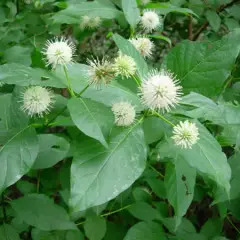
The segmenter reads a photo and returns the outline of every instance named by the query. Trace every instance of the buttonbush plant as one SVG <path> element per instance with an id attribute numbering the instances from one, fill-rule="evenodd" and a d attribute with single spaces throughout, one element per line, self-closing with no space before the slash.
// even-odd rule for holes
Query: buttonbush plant
<path id="1" fill-rule="evenodd" d="M 192 239 L 211 240 L 240 239 L 240 104 L 240 63 L 239 59 L 240 45 L 240 2 L 236 0 L 173 0 L 167 1 L 131 0 L 2 0 L 0 4 L 0 213 L 0 239 L 7 240 L 85 240 L 154 240 L 165 239 L 188 240 Z"/>

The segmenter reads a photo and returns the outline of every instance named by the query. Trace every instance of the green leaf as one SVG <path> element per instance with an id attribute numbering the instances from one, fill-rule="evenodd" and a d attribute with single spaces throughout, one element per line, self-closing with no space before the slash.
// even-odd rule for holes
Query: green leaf
<path id="1" fill-rule="evenodd" d="M 128 22 L 131 26 L 133 28 L 135 28 L 137 25 L 140 19 L 140 12 L 138 8 L 136 0 L 122 0 L 122 6 L 124 14 Z"/>
<path id="2" fill-rule="evenodd" d="M 144 77 L 148 72 L 148 67 L 144 59 L 141 55 L 136 49 L 130 42 L 119 35 L 118 34 L 114 34 L 113 37 L 114 42 L 115 42 L 119 49 L 122 53 L 127 55 L 131 57 L 135 60 L 137 67 L 137 71 L 141 79 L 145 78 Z"/>
<path id="3" fill-rule="evenodd" d="M 89 240 L 102 240 L 104 237 L 106 233 L 106 221 L 104 218 L 95 216 L 97 217 L 92 217 L 87 219 L 85 225 L 84 223 L 84 227 L 85 233 Z"/>
<path id="4" fill-rule="evenodd" d="M 158 224 L 154 222 L 140 222 L 131 227 L 124 239 L 125 240 L 157 240 L 161 239 L 162 240 L 166 240 L 162 227 Z"/>
<path id="5" fill-rule="evenodd" d="M 146 178 L 146 181 L 151 188 L 154 193 L 159 197 L 162 198 L 166 198 L 166 192 L 165 188 L 164 183 L 163 181 L 157 178 Z"/>
<path id="6" fill-rule="evenodd" d="M 113 126 L 114 121 L 114 117 L 112 111 L 107 107 L 101 103 L 96 102 L 89 99 L 77 98 L 73 98 L 68 102 L 68 107 L 71 117 L 73 121 L 80 130 L 87 135 L 98 140 L 100 142 L 106 147 L 108 147 L 107 141 L 106 141 Z"/>
<path id="7" fill-rule="evenodd" d="M 51 134 L 40 134 L 39 136 L 38 134 L 39 144 L 40 146 L 39 153 L 33 167 L 33 169 L 40 169 L 52 167 L 54 165 L 65 158 L 68 152 L 70 145 L 68 141 L 65 138 L 61 137 Z"/>
<path id="8" fill-rule="evenodd" d="M 100 205 L 112 199 L 131 186 L 136 179 L 141 175 L 145 167 L 146 156 L 147 152 L 142 128 L 137 124 L 129 128 L 116 128 L 112 130 L 109 143 L 109 147 L 107 150 L 99 143 L 92 139 L 85 139 L 77 144 L 71 169 L 71 192 L 70 205 L 73 212 L 82 211 L 90 207 Z"/>
<path id="9" fill-rule="evenodd" d="M 84 240 L 84 236 L 83 235 L 80 231 L 81 230 L 77 230 L 59 231 L 53 231 L 49 232 L 40 230 L 41 229 L 33 228 L 31 235 L 33 240 Z"/>
<path id="10" fill-rule="evenodd" d="M 233 65 L 239 53 L 240 48 L 240 44 L 238 40 L 240 37 L 240 29 L 236 29 L 236 30 L 222 38 L 222 40 L 211 43 L 196 42 L 184 41 L 172 49 L 165 60 L 165 67 L 174 73 L 181 82 L 181 84 L 184 88 L 185 93 L 188 93 L 192 91 L 197 92 L 209 97 L 219 95 L 224 83 L 231 73 Z"/>
<path id="11" fill-rule="evenodd" d="M 4 52 L 4 60 L 9 63 L 18 63 L 26 66 L 30 66 L 32 61 L 31 60 L 31 50 L 27 47 L 18 46 L 14 46 L 8 49 Z"/>
<path id="12" fill-rule="evenodd" d="M 149 221 L 162 219 L 161 215 L 159 214 L 157 210 L 153 208 L 148 204 L 144 202 L 138 202 L 134 204 L 127 210 L 132 214 L 132 215 L 138 219 L 145 221 Z"/>
<path id="13" fill-rule="evenodd" d="M 0 226 L 0 232 L 1 240 L 20 240 L 20 238 L 17 232 L 12 226 L 7 224 L 2 224 L 4 225 Z"/>
<path id="14" fill-rule="evenodd" d="M 177 7 L 169 3 L 150 3 L 149 5 L 148 3 L 148 8 L 154 8 L 158 10 L 156 11 L 160 14 L 166 15 L 167 14 L 171 12 L 175 12 L 182 13 L 188 15 L 192 14 L 193 15 L 197 16 L 192 10 L 187 8 L 183 8 Z"/>
<path id="15" fill-rule="evenodd" d="M 167 157 L 177 159 L 178 157 L 182 158 L 188 162 L 188 164 L 202 173 L 206 174 L 206 176 L 212 179 L 220 186 L 221 186 L 229 196 L 230 186 L 231 170 L 228 164 L 227 159 L 225 155 L 222 151 L 221 147 L 219 144 L 203 125 L 202 126 L 199 122 L 195 122 L 199 130 L 199 139 L 195 145 L 193 145 L 192 149 L 182 149 L 176 146 L 171 138 L 168 138 L 165 142 L 158 144 L 158 150 L 162 157 Z"/>
<path id="16" fill-rule="evenodd" d="M 37 85 L 54 87 L 59 88 L 64 88 L 65 86 L 61 81 L 61 79 L 56 77 L 54 74 L 45 70 L 36 68 L 36 69 L 19 64 L 15 63 L 11 63 L 9 64 L 1 65 L 0 68 L 0 81 L 1 81 L 8 84 L 15 84 L 21 86 Z"/>
<path id="17" fill-rule="evenodd" d="M 210 25 L 215 32 L 218 32 L 219 29 L 221 24 L 221 19 L 217 13 L 215 11 L 211 10 L 207 10 L 205 14 L 206 14 L 206 17 Z"/>
<path id="18" fill-rule="evenodd" d="M 174 165 L 170 163 L 167 165 L 165 177 L 164 179 L 167 195 L 168 200 L 173 207 L 174 209 L 175 215 L 180 216 L 178 217 L 184 216 L 186 212 L 192 201 L 194 194 L 194 190 L 196 174 L 196 170 L 188 165 L 182 158 L 177 158 L 175 161 Z"/>
<path id="19" fill-rule="evenodd" d="M 203 226 L 201 229 L 200 233 L 203 235 L 204 235 L 210 239 L 221 234 L 222 229 L 223 225 L 223 221 L 219 218 L 220 219 L 216 219 L 210 218 Z"/>
<path id="20" fill-rule="evenodd" d="M 81 19 L 81 15 L 82 16 L 86 15 L 92 17 L 98 17 L 96 16 L 106 19 L 110 19 L 119 18 L 124 14 L 118 10 L 114 7 L 94 1 L 94 2 L 75 3 L 69 4 L 67 8 L 63 10 L 56 13 L 52 18 L 54 22 L 55 23 L 59 23 L 76 24 L 80 23 Z"/>
<path id="21" fill-rule="evenodd" d="M 12 207 L 16 213 L 18 217 L 28 224 L 30 225 L 46 231 L 55 230 L 64 230 L 77 229 L 74 223 L 70 221 L 69 217 L 66 211 L 61 207 L 57 205 L 50 199 L 46 196 L 42 194 L 30 194 L 15 200 L 11 201 L 10 203 Z"/>

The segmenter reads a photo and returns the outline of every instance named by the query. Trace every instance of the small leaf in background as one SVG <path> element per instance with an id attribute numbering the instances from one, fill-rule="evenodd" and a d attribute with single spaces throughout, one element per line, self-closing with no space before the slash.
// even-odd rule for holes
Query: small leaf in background
<path id="1" fill-rule="evenodd" d="M 221 219 L 217 219 L 212 218 L 208 219 L 206 223 L 205 223 L 201 229 L 200 233 L 204 235 L 210 239 L 221 234 L 222 229 L 223 225 L 223 221 Z"/>
<path id="2" fill-rule="evenodd" d="M 51 134 L 40 134 L 39 136 L 38 134 L 39 144 L 39 153 L 33 167 L 33 169 L 39 169 L 48 168 L 53 166 L 57 163 L 65 158 L 68 152 L 70 145 L 68 141 L 65 138 Z"/>
<path id="3" fill-rule="evenodd" d="M 127 233 L 127 234 L 124 239 L 125 240 L 157 240 L 161 239 L 162 240 L 166 240 L 166 238 L 162 228 L 161 225 L 158 224 L 150 221 L 151 222 L 140 222 L 131 227 Z"/>
<path id="4" fill-rule="evenodd" d="M 215 11 L 209 10 L 205 12 L 206 16 L 206 17 L 210 25 L 215 32 L 218 32 L 219 29 L 221 24 L 221 19 L 218 14 Z"/>
<path id="5" fill-rule="evenodd" d="M 28 224 L 30 225 L 46 231 L 53 230 L 62 230 L 77 229 L 74 223 L 70 221 L 69 217 L 65 209 L 55 204 L 54 204 L 53 200 L 42 194 L 30 194 L 13 201 L 10 203 L 12 207 L 16 213 L 18 217 Z"/>
<path id="6" fill-rule="evenodd" d="M 69 101 L 68 106 L 69 111 L 73 121 L 80 130 L 87 135 L 98 140 L 100 142 L 106 147 L 108 147 L 107 139 L 112 128 L 113 127 L 114 119 L 111 109 L 100 103 L 93 101 L 89 99 L 79 98 L 74 98 Z"/>
<path id="7" fill-rule="evenodd" d="M 84 223 L 84 227 L 85 233 L 89 240 L 102 240 L 104 237 L 106 233 L 106 221 L 104 218 L 95 216 L 97 217 L 92 217 L 87 219 L 85 225 Z"/>
<path id="8" fill-rule="evenodd" d="M 0 232 L 1 240 L 20 240 L 20 238 L 17 232 L 12 226 L 7 224 L 2 224 L 4 225 L 0 226 Z"/>
<path id="9" fill-rule="evenodd" d="M 167 166 L 164 181 L 167 194 L 168 201 L 170 202 L 174 209 L 175 215 L 179 216 L 180 217 L 184 215 L 192 201 L 194 195 L 194 191 L 196 174 L 196 170 L 188 165 L 188 164 L 185 160 L 181 158 L 176 158 L 174 164 L 169 163 Z"/>
<path id="10" fill-rule="evenodd" d="M 122 0 L 122 6 L 124 14 L 128 22 L 131 26 L 133 28 L 135 28 L 138 23 L 140 19 L 140 10 L 138 8 L 136 0 Z"/>

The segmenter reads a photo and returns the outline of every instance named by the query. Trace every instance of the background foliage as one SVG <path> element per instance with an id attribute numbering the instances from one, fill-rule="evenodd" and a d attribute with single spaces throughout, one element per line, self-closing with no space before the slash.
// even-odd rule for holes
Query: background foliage
<path id="1" fill-rule="evenodd" d="M 4 240 L 30 239 L 37 240 L 78 240 L 85 239 L 94 240 L 109 239 L 123 240 L 149 240 L 166 239 L 187 240 L 193 239 L 208 240 L 240 239 L 240 161 L 240 63 L 238 58 L 240 49 L 240 1 L 220 0 L 188 0 L 153 1 L 144 7 L 139 0 L 97 0 L 93 1 L 77 0 L 2 0 L 0 4 L 0 79 L 2 83 L 0 99 L 0 191 L 2 195 L 0 209 L 0 238 Z M 46 40 L 63 35 L 71 39 L 77 47 L 75 63 L 67 68 L 74 92 L 81 92 L 88 83 L 86 59 L 92 57 L 115 57 L 119 50 L 133 58 L 136 62 L 138 75 L 143 78 L 149 69 L 162 67 L 175 73 L 183 86 L 184 96 L 179 106 L 166 116 L 175 123 L 182 119 L 191 118 L 197 123 L 201 138 L 190 152 L 174 146 L 170 137 L 172 128 L 155 116 L 146 117 L 143 122 L 138 120 L 129 128 L 115 128 L 110 106 L 116 101 L 124 99 L 131 102 L 140 113 L 143 107 L 137 94 L 137 87 L 133 80 L 117 78 L 106 88 L 98 89 L 91 87 L 84 92 L 81 98 L 69 98 L 65 76 L 61 68 L 51 71 L 45 64 L 42 53 Z M 137 20 L 144 8 L 156 10 L 164 19 L 164 27 L 150 36 L 156 45 L 153 57 L 149 60 L 143 59 L 131 43 L 127 40 L 137 28 Z M 53 89 L 56 96 L 56 102 L 51 113 L 44 118 L 29 118 L 20 110 L 21 94 L 25 87 L 32 85 L 46 86 Z M 97 16 L 103 19 L 102 26 L 95 30 L 82 30 L 79 26 L 83 15 Z"/>

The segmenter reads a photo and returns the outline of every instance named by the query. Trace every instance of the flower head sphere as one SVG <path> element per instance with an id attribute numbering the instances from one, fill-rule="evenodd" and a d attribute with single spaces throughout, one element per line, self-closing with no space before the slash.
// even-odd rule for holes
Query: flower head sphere
<path id="1" fill-rule="evenodd" d="M 155 12 L 150 10 L 145 10 L 142 17 L 141 18 L 140 23 L 143 29 L 146 33 L 149 33 L 158 28 L 162 26 L 163 22 L 162 18 Z"/>
<path id="2" fill-rule="evenodd" d="M 49 112 L 51 108 L 54 101 L 54 97 L 51 91 L 47 89 L 40 86 L 33 86 L 28 88 L 27 88 L 22 97 L 23 102 L 22 109 L 24 111 L 30 116 L 39 115 L 37 116 L 42 117 L 43 115 L 44 114 Z"/>
<path id="3" fill-rule="evenodd" d="M 47 63 L 47 65 L 52 65 L 54 69 L 58 65 L 65 65 L 69 64 L 73 62 L 73 56 L 75 51 L 75 47 L 73 43 L 69 40 L 63 37 L 59 39 L 61 40 L 56 39 L 51 41 L 48 40 L 46 44 L 46 46 L 43 53 L 46 57 Z"/>
<path id="4" fill-rule="evenodd" d="M 122 75 L 120 76 L 128 78 L 132 76 L 136 73 L 136 64 L 133 58 L 127 55 L 120 53 L 118 57 L 116 59 L 115 57 L 113 68 L 114 71 L 116 76 L 118 75 Z"/>
<path id="5" fill-rule="evenodd" d="M 186 149 L 189 148 L 191 149 L 193 145 L 197 142 L 199 134 L 197 126 L 196 127 L 195 123 L 192 123 L 187 120 L 183 122 L 179 121 L 181 122 L 173 128 L 173 134 L 172 138 L 177 146 L 179 146 Z"/>
<path id="6" fill-rule="evenodd" d="M 122 102 L 114 103 L 112 106 L 112 110 L 114 114 L 115 118 L 115 124 L 118 126 L 129 126 L 134 122 L 136 114 L 134 106 L 133 106 L 129 103 L 124 101 L 120 101 Z"/>
<path id="7" fill-rule="evenodd" d="M 113 67 L 111 63 L 107 60 L 106 59 L 102 59 L 101 61 L 98 59 L 90 60 L 88 59 L 87 61 L 90 67 L 89 73 L 90 79 L 90 84 L 92 83 L 96 86 L 100 86 L 103 84 L 109 84 L 114 76 L 113 71 Z"/>
<path id="8" fill-rule="evenodd" d="M 82 16 L 82 21 L 80 25 L 81 29 L 95 29 L 99 27 L 102 21 L 100 17 L 96 16 L 98 17 L 93 17 L 85 15 L 86 16 Z"/>
<path id="9" fill-rule="evenodd" d="M 180 99 L 182 87 L 178 85 L 178 80 L 175 79 L 172 74 L 166 71 L 164 71 L 158 72 L 157 70 L 153 70 L 153 71 L 149 73 L 145 79 L 140 87 L 141 91 L 140 96 L 141 94 L 142 102 L 149 108 L 155 110 L 162 110 L 162 112 L 169 112 L 171 108 L 171 107 L 175 107 L 176 103 L 177 105 Z"/>
<path id="10" fill-rule="evenodd" d="M 135 47 L 143 57 L 147 57 L 149 58 L 151 57 L 154 46 L 153 42 L 148 38 L 146 37 L 136 37 L 138 38 L 134 38 L 129 40 Z"/>

